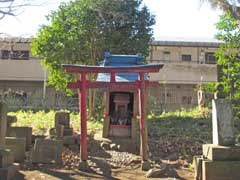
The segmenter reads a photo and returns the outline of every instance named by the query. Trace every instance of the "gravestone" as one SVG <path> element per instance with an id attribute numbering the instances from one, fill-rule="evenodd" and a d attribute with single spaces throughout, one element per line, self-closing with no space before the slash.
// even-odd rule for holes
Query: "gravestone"
<path id="1" fill-rule="evenodd" d="M 11 126 L 12 124 L 17 122 L 17 117 L 16 116 L 8 115 L 7 116 L 7 128 Z"/>
<path id="2" fill-rule="evenodd" d="M 223 92 L 223 86 L 219 85 L 215 94 L 215 98 L 212 102 L 212 114 L 213 144 L 203 144 L 203 156 L 199 157 L 199 156 L 194 158 L 195 164 L 195 180 L 218 180 L 222 179 L 227 180 L 231 180 L 240 179 L 240 146 L 235 146 L 235 141 L 232 110 L 231 104 L 229 100 L 225 99 L 225 95 Z"/>
<path id="3" fill-rule="evenodd" d="M 7 129 L 7 136 L 12 137 L 21 138 L 25 138 L 26 140 L 26 150 L 30 150 L 30 149 L 32 145 L 32 128 L 30 127 L 10 127 L 8 128 Z"/>
<path id="4" fill-rule="evenodd" d="M 231 146 L 235 144 L 234 127 L 233 129 L 234 124 L 232 114 L 232 109 L 230 101 L 229 101 L 225 99 L 216 99 L 212 100 L 212 115 L 213 135 L 213 143 L 214 145 Z"/>
<path id="5" fill-rule="evenodd" d="M 0 179 L 3 180 L 8 180 L 14 177 L 18 169 L 18 166 L 14 165 L 14 157 L 11 151 L 12 150 L 7 149 L 6 147 L 6 143 L 5 138 L 7 126 L 7 106 L 5 103 L 1 102 L 0 103 Z"/>
<path id="6" fill-rule="evenodd" d="M 0 102 L 0 147 L 3 147 L 4 149 L 5 145 L 5 139 L 7 128 L 7 105 L 4 103 Z"/>
<path id="7" fill-rule="evenodd" d="M 61 163 L 62 161 L 62 157 L 61 159 L 63 147 L 62 142 L 61 140 L 43 139 L 36 139 L 35 142 L 34 147 L 32 150 L 31 154 L 32 162 L 35 163 Z"/>
<path id="8" fill-rule="evenodd" d="M 10 149 L 14 156 L 15 161 L 18 162 L 23 162 L 25 158 L 26 152 L 26 139 L 24 138 L 8 137 L 4 138 L 6 139 L 6 148 Z"/>
<path id="9" fill-rule="evenodd" d="M 68 112 L 58 111 L 57 113 L 56 111 L 55 118 L 55 127 L 57 127 L 57 125 L 62 125 L 66 128 L 70 128 L 70 114 Z"/>
<path id="10" fill-rule="evenodd" d="M 57 134 L 59 134 L 60 136 L 61 132 L 58 133 L 59 130 L 61 130 L 61 126 L 60 128 L 59 125 L 63 125 L 64 126 L 63 135 L 64 136 L 72 136 L 73 134 L 73 128 L 70 128 L 70 113 L 68 112 L 58 111 L 57 113 L 56 111 L 55 118 L 55 127 Z"/>

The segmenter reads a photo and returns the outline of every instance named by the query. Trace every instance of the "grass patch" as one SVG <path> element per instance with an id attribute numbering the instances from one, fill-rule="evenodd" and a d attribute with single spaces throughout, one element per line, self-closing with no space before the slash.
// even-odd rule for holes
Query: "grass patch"
<path id="1" fill-rule="evenodd" d="M 159 115 L 148 115 L 148 127 L 149 131 L 148 132 L 150 139 L 150 150 L 155 157 L 160 157 L 167 158 L 165 157 L 176 155 L 176 157 L 186 157 L 191 160 L 192 156 L 198 154 L 202 154 L 202 144 L 211 143 L 212 139 L 212 124 L 209 112 L 207 117 L 206 113 L 200 112 L 197 108 L 189 111 L 184 110 L 173 112 L 171 112 Z"/>
<path id="2" fill-rule="evenodd" d="M 34 135 L 35 134 L 42 134 L 46 132 L 47 130 L 48 129 L 54 127 L 54 123 L 55 115 L 56 112 L 52 110 L 48 112 L 40 111 L 35 112 L 31 111 L 25 111 L 19 110 L 21 111 L 14 112 L 10 112 L 7 114 L 17 116 L 18 121 L 14 124 L 12 125 L 17 126 L 28 126 L 33 128 Z M 73 113 L 75 112 L 71 113 L 70 114 L 70 123 L 71 127 L 73 127 L 75 131 L 79 131 L 80 125 L 80 118 L 79 113 Z M 90 122 L 90 119 L 87 123 L 88 129 L 102 128 L 102 124 L 100 121 L 92 120 Z"/>

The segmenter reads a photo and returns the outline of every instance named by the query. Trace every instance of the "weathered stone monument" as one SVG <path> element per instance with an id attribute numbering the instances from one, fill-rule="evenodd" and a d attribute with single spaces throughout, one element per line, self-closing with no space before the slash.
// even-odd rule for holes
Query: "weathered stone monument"
<path id="1" fill-rule="evenodd" d="M 5 137 L 6 143 L 6 148 L 10 149 L 14 156 L 15 161 L 18 162 L 23 162 L 26 156 L 26 139 L 24 138 L 9 137 Z"/>
<path id="2" fill-rule="evenodd" d="M 25 148 L 26 150 L 30 150 L 32 145 L 32 128 L 30 127 L 11 127 L 11 126 L 7 128 L 7 136 L 9 137 L 22 138 L 25 139 L 26 143 L 25 141 Z M 19 140 L 22 141 L 21 139 Z"/>
<path id="3" fill-rule="evenodd" d="M 17 118 L 18 117 L 14 116 L 7 115 L 7 122 L 6 135 L 5 140 L 6 144 L 5 145 L 7 149 L 10 149 L 14 156 L 14 161 L 17 162 L 23 162 L 26 156 L 26 150 L 29 150 L 31 147 L 32 127 L 13 127 L 12 124 L 17 122 Z"/>
<path id="4" fill-rule="evenodd" d="M 14 160 L 14 157 L 11 151 L 12 150 L 7 149 L 6 146 L 6 140 L 5 140 L 7 125 L 7 106 L 5 103 L 1 102 L 0 103 L 0 179 L 3 180 L 8 180 L 14 177 L 16 172 L 17 172 L 18 166 L 17 166 L 13 164 Z"/>
<path id="5" fill-rule="evenodd" d="M 64 126 L 63 135 L 64 136 L 72 136 L 73 134 L 73 128 L 70 128 L 70 113 L 68 112 L 58 111 L 57 113 L 56 111 L 55 118 L 55 127 L 57 131 L 59 129 L 59 125 L 63 125 Z"/>
<path id="6" fill-rule="evenodd" d="M 235 138 L 234 133 L 233 120 L 232 109 L 230 101 L 226 99 L 224 94 L 222 85 L 219 85 L 215 94 L 215 99 L 212 100 L 212 116 L 213 144 L 203 144 L 203 155 L 194 157 L 195 171 L 195 180 L 234 180 L 240 179 L 240 146 L 235 146 Z"/>
<path id="7" fill-rule="evenodd" d="M 62 157 L 61 159 L 63 147 L 62 142 L 61 140 L 43 139 L 36 139 L 35 142 L 34 147 L 31 152 L 31 157 L 32 163 L 61 163 L 62 161 Z"/>
<path id="8" fill-rule="evenodd" d="M 70 113 L 61 111 L 58 112 L 56 112 L 55 117 L 55 126 L 49 130 L 49 139 L 36 139 L 35 142 L 34 146 L 31 152 L 31 157 L 32 163 L 61 163 L 62 159 L 63 144 L 69 146 L 77 144 L 76 137 L 73 136 L 73 128 L 70 128 Z"/>
<path id="9" fill-rule="evenodd" d="M 50 129 L 49 132 L 49 137 L 52 139 L 56 139 L 61 140 L 63 141 L 63 145 L 68 147 L 71 149 L 77 149 L 79 148 L 78 143 L 78 141 L 76 141 L 80 138 L 76 136 L 73 136 L 73 128 L 70 128 L 70 114 L 69 112 L 59 111 L 55 113 L 55 127 Z"/>
<path id="10" fill-rule="evenodd" d="M 12 126 L 12 124 L 17 122 L 17 117 L 12 115 L 7 115 L 7 128 Z"/>

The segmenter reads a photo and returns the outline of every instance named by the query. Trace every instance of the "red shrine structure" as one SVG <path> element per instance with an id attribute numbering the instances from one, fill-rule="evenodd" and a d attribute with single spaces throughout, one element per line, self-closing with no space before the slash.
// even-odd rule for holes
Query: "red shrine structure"
<path id="1" fill-rule="evenodd" d="M 141 54 L 133 55 L 113 55 L 109 53 L 105 53 L 105 59 L 99 63 L 101 65 L 99 66 L 73 65 L 67 64 L 62 65 L 67 73 L 76 74 L 79 79 L 75 82 L 70 82 L 67 88 L 78 89 L 79 95 L 81 137 L 80 142 L 81 142 L 80 151 L 81 161 L 86 162 L 88 156 L 87 153 L 87 121 L 86 104 L 87 90 L 91 88 L 99 88 L 104 89 L 106 101 L 104 126 L 103 127 L 103 137 L 129 137 L 135 140 L 136 134 L 136 130 L 134 124 L 139 112 L 140 122 L 140 154 L 141 154 L 143 163 L 148 161 L 148 142 L 146 115 L 147 90 L 149 86 L 154 86 L 158 85 L 158 82 L 152 82 L 147 79 L 147 73 L 157 73 L 164 66 L 161 64 L 145 64 L 141 62 L 142 56 Z M 97 72 L 97 79 L 95 82 L 87 80 L 87 74 L 92 74 Z"/>

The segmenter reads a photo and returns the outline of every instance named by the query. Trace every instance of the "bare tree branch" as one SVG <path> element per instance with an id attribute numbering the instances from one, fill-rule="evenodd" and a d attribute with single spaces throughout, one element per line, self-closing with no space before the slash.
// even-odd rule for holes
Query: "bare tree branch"
<path id="1" fill-rule="evenodd" d="M 40 4 L 36 4 L 35 0 L 0 0 L 0 20 L 2 19 L 6 16 L 16 16 L 22 13 L 25 10 L 22 8 L 26 7 L 31 6 L 40 6 L 45 3 Z"/>
<path id="2" fill-rule="evenodd" d="M 200 0 L 200 4 L 201 3 L 207 2 L 210 3 L 213 8 L 218 8 L 224 11 L 225 12 L 230 12 L 234 18 L 238 20 L 239 26 L 240 24 L 240 0 Z"/>

